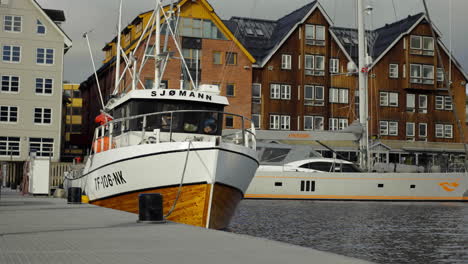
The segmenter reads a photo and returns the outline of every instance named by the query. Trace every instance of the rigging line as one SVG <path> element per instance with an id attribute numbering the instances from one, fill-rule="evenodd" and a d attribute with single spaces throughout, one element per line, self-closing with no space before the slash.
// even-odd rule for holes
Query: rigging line
<path id="1" fill-rule="evenodd" d="M 429 25 L 431 32 L 433 38 L 435 43 L 434 45 L 436 50 L 437 56 L 437 63 L 443 71 L 444 77 L 444 81 L 453 105 L 452 109 L 457 125 L 459 134 L 461 139 L 461 143 L 463 144 L 465 152 L 465 161 L 464 165 L 466 174 L 468 171 L 468 147 L 465 138 L 464 131 L 455 106 L 454 95 L 448 78 L 447 73 L 444 68 L 442 57 L 438 43 L 436 34 L 429 14 L 427 5 L 426 0 L 422 0 L 424 8 Z"/>

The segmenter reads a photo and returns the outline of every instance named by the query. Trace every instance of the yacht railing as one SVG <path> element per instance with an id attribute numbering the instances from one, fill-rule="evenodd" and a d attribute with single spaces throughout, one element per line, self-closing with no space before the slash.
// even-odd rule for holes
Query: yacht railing
<path id="1" fill-rule="evenodd" d="M 93 153 L 98 153 L 131 145 L 154 144 L 165 142 L 198 141 L 207 141 L 219 143 L 228 143 L 244 146 L 256 150 L 256 141 L 255 128 L 252 120 L 243 116 L 236 114 L 218 111 L 206 110 L 176 110 L 138 115 L 112 120 L 103 125 L 99 126 L 95 130 L 92 149 Z M 223 126 L 228 118 L 230 125 L 242 128 L 232 133 L 221 134 Z"/>

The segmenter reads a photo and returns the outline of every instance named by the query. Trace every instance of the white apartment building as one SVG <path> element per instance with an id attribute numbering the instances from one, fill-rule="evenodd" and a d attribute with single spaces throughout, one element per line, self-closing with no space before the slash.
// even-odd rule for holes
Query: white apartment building
<path id="1" fill-rule="evenodd" d="M 63 11 L 43 9 L 35 0 L 0 0 L 0 134 L 0 161 L 25 161 L 31 152 L 35 152 L 37 157 L 49 158 L 53 161 L 58 161 L 60 157 L 61 131 L 62 126 L 63 60 L 65 52 L 71 48 L 72 41 L 58 25 L 65 20 Z"/>

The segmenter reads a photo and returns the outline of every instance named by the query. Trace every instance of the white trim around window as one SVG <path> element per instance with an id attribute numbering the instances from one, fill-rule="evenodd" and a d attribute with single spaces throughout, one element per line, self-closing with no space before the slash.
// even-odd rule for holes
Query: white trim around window
<path id="1" fill-rule="evenodd" d="M 379 131 L 381 136 L 398 136 L 398 122 L 396 121 L 379 121 Z"/>
<path id="2" fill-rule="evenodd" d="M 427 136 L 427 123 L 419 123 L 418 126 L 419 126 L 418 128 L 419 132 L 418 133 L 419 137 L 424 138 L 428 137 Z"/>
<path id="3" fill-rule="evenodd" d="M 304 116 L 304 130 L 324 130 L 324 117 L 322 116 Z"/>
<path id="4" fill-rule="evenodd" d="M 256 129 L 260 129 L 261 127 L 261 115 L 259 114 L 252 114 L 252 122 L 254 126 Z"/>
<path id="5" fill-rule="evenodd" d="M 411 122 L 407 122 L 406 125 L 406 136 L 409 137 L 414 137 L 415 135 L 415 123 Z"/>
<path id="6" fill-rule="evenodd" d="M 292 56 L 288 54 L 282 54 L 282 56 L 281 69 L 286 70 L 291 70 L 292 60 Z"/>
<path id="7" fill-rule="evenodd" d="M 349 90 L 345 88 L 330 88 L 329 91 L 329 102 L 331 103 L 335 103 L 348 104 L 349 100 Z"/>
<path id="8" fill-rule="evenodd" d="M 399 93 L 393 92 L 380 92 L 379 94 L 379 98 L 380 106 L 384 106 L 397 107 L 399 106 Z"/>
<path id="9" fill-rule="evenodd" d="M 1 105 L 0 108 L 0 123 L 4 123 L 15 124 L 18 122 L 19 111 L 19 107 L 17 106 L 13 106 Z"/>
<path id="10" fill-rule="evenodd" d="M 36 64 L 41 65 L 48 65 L 50 66 L 55 64 L 55 49 L 53 48 L 36 48 Z"/>
<path id="11" fill-rule="evenodd" d="M 6 63 L 21 63 L 22 51 L 21 53 L 22 48 L 21 46 L 11 45 L 3 45 L 2 48 L 2 61 Z"/>
<path id="12" fill-rule="evenodd" d="M 330 73 L 339 73 L 339 59 L 335 58 L 331 58 L 330 60 L 330 64 L 329 68 Z"/>
<path id="13" fill-rule="evenodd" d="M 399 77 L 398 75 L 399 71 L 399 65 L 397 64 L 389 64 L 389 78 L 395 79 Z"/>
<path id="14" fill-rule="evenodd" d="M 324 86 L 304 85 L 304 105 L 323 106 L 324 104 Z"/>
<path id="15" fill-rule="evenodd" d="M 21 80 L 19 76 L 7 75 L 2 75 L 0 79 L 0 92 L 5 93 L 11 93 L 18 94 L 20 90 L 20 82 Z"/>
<path id="16" fill-rule="evenodd" d="M 35 107 L 34 109 L 34 113 L 33 118 L 34 124 L 39 125 L 51 125 L 52 123 L 53 118 L 52 114 L 52 110 L 51 108 L 41 107 Z"/>
<path id="17" fill-rule="evenodd" d="M 46 95 L 51 96 L 53 93 L 54 83 L 54 79 L 50 78 L 35 78 L 35 94 L 38 95 Z"/>
<path id="18" fill-rule="evenodd" d="M 16 33 L 21 33 L 22 31 L 22 23 L 23 21 L 22 16 L 6 15 L 5 14 L 3 21 L 3 29 L 5 32 Z"/>

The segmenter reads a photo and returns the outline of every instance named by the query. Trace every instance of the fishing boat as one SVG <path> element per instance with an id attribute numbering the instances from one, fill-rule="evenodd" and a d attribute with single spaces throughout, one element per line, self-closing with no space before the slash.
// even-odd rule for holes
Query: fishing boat
<path id="1" fill-rule="evenodd" d="M 91 153 L 80 171 L 71 172 L 66 179 L 66 187 L 81 187 L 91 204 L 138 214 L 138 196 L 143 193 L 160 193 L 163 197 L 163 212 L 167 220 L 197 226 L 216 229 L 223 229 L 227 226 L 239 202 L 242 198 L 259 164 L 257 159 L 255 129 L 250 119 L 239 115 L 224 112 L 224 107 L 229 104 L 227 98 L 220 95 L 219 87 L 214 85 L 199 85 L 192 90 L 160 89 L 159 79 L 155 79 L 154 89 L 132 89 L 124 93 L 116 93 L 103 107 L 101 116 L 96 120 L 102 123 L 95 131 Z M 223 121 L 226 116 L 233 117 L 235 124 L 239 124 L 242 129 L 233 133 L 223 134 Z M 165 11 L 159 0 L 155 9 L 156 46 L 159 47 L 160 17 Z M 157 60 L 155 77 L 162 76 L 161 62 Z M 155 48 L 155 58 L 161 57 L 159 48 Z M 115 88 L 118 89 L 121 76 L 117 75 Z M 151 27 L 147 26 L 142 36 Z"/>

